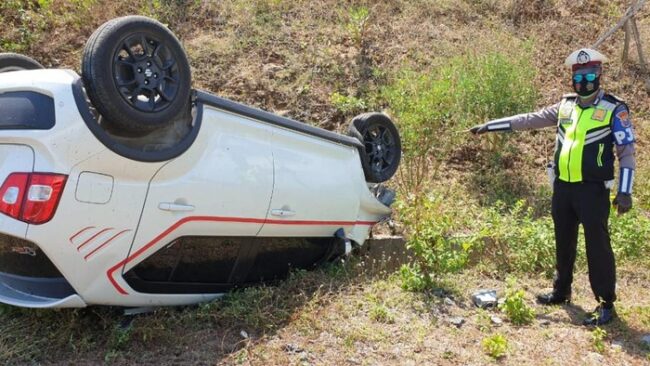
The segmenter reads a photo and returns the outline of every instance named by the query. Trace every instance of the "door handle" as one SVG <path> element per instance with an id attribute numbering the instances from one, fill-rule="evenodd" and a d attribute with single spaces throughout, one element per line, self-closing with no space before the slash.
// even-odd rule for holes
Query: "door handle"
<path id="1" fill-rule="evenodd" d="M 166 211 L 177 212 L 187 212 L 192 211 L 196 208 L 195 207 L 191 205 L 172 203 L 167 202 L 163 202 L 158 205 L 160 210 Z"/>
<path id="2" fill-rule="evenodd" d="M 271 215 L 275 216 L 284 217 L 288 217 L 293 216 L 297 213 L 295 211 L 280 209 L 272 209 L 271 211 Z"/>

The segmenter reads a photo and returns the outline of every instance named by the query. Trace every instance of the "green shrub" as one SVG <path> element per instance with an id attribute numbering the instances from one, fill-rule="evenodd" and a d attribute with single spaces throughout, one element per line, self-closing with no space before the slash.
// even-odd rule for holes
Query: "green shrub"
<path id="1" fill-rule="evenodd" d="M 391 312 L 385 305 L 381 304 L 375 304 L 371 309 L 369 315 L 371 319 L 377 322 L 388 324 L 392 324 L 395 320 L 394 316 Z"/>
<path id="2" fill-rule="evenodd" d="M 455 214 L 445 214 L 443 208 L 447 203 L 445 193 L 434 189 L 433 185 L 439 178 L 440 170 L 454 148 L 463 142 L 468 135 L 461 130 L 490 118 L 496 118 L 531 109 L 537 96 L 533 83 L 535 72 L 524 51 L 513 57 L 497 53 L 477 54 L 469 52 L 467 56 L 451 58 L 446 64 L 425 72 L 401 70 L 389 85 L 381 89 L 378 100 L 385 105 L 398 124 L 402 141 L 403 159 L 397 181 L 401 201 L 398 207 L 400 218 L 407 229 L 408 245 L 415 255 L 417 267 L 404 267 L 402 275 L 407 288 L 427 287 L 433 276 L 460 270 L 466 266 L 475 245 L 478 234 L 475 229 L 468 235 L 456 235 L 462 228 L 457 221 L 463 222 L 461 209 Z"/>
<path id="3" fill-rule="evenodd" d="M 483 210 L 481 234 L 483 244 L 481 249 L 483 262 L 492 261 L 501 272 L 521 272 L 525 273 L 538 272 L 552 273 L 555 263 L 555 247 L 554 228 L 552 220 L 548 215 L 537 219 L 534 217 L 532 208 L 527 208 L 524 201 L 520 200 L 511 208 L 507 210 L 503 203 L 497 202 L 494 206 L 488 207 Z"/>
<path id="4" fill-rule="evenodd" d="M 486 354 L 495 359 L 501 358 L 505 356 L 508 350 L 508 342 L 504 335 L 498 333 L 494 335 L 483 339 L 482 344 L 483 349 Z"/>
<path id="5" fill-rule="evenodd" d="M 351 38 L 357 46 L 361 45 L 366 32 L 367 26 L 368 21 L 370 17 L 370 12 L 368 8 L 363 6 L 358 7 L 352 7 L 349 12 L 348 16 L 349 20 L 346 26 L 346 28 L 349 33 Z"/>
<path id="6" fill-rule="evenodd" d="M 411 196 L 401 200 L 397 204 L 401 221 L 408 229 L 407 248 L 413 252 L 415 264 L 402 267 L 400 274 L 402 279 L 403 288 L 416 291 L 430 288 L 434 283 L 435 277 L 448 273 L 453 273 L 465 268 L 478 238 L 476 235 L 456 235 L 457 231 L 472 218 L 464 217 L 462 210 L 447 205 L 448 201 L 441 195 L 431 194 L 427 195 Z"/>
<path id="7" fill-rule="evenodd" d="M 467 56 L 451 58 L 446 65 L 426 72 L 417 72 L 408 69 L 400 72 L 395 80 L 381 91 L 384 101 L 400 125 L 405 156 L 410 157 L 429 153 L 434 146 L 445 147 L 447 141 L 456 139 L 454 133 L 487 119 L 501 117 L 532 109 L 537 98 L 537 93 L 532 81 L 535 75 L 535 69 L 524 51 L 515 57 L 498 53 L 474 54 L 470 52 Z"/>
<path id="8" fill-rule="evenodd" d="M 623 215 L 618 215 L 613 207 L 610 216 L 610 237 L 613 250 L 618 261 L 640 259 L 644 258 L 646 254 L 650 251 L 650 219 L 639 210 L 633 210 Z"/>
<path id="9" fill-rule="evenodd" d="M 341 112 L 348 114 L 359 113 L 363 111 L 367 108 L 365 101 L 361 99 L 357 98 L 353 96 L 346 96 L 336 92 L 331 95 L 330 99 L 335 108 Z"/>
<path id="10" fill-rule="evenodd" d="M 599 353 L 603 353 L 605 350 L 605 345 L 604 341 L 607 336 L 607 332 L 603 329 L 599 327 L 596 327 L 591 333 L 592 340 L 592 344 L 595 350 Z"/>
<path id="11" fill-rule="evenodd" d="M 506 295 L 503 303 L 499 305 L 499 309 L 504 312 L 510 321 L 515 325 L 526 325 L 532 323 L 535 317 L 535 313 L 534 309 L 527 305 L 524 298 L 524 290 L 514 290 L 514 281 L 510 281 L 506 291 Z"/>
<path id="12" fill-rule="evenodd" d="M 401 286 L 404 290 L 416 292 L 420 292 L 432 287 L 433 283 L 431 276 L 427 273 L 423 273 L 418 263 L 412 264 L 405 264 L 401 266 L 399 274 L 400 274 Z"/>

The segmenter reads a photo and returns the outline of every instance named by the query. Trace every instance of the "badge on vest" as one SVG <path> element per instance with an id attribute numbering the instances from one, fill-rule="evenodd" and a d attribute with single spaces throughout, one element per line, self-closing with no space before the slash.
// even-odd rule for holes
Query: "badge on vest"
<path id="1" fill-rule="evenodd" d="M 592 120 L 601 121 L 603 121 L 604 120 L 607 113 L 608 112 L 604 109 L 596 108 L 592 115 Z"/>
<path id="2" fill-rule="evenodd" d="M 573 105 L 571 104 L 565 104 L 560 108 L 559 113 L 559 119 L 570 119 L 573 112 Z"/>

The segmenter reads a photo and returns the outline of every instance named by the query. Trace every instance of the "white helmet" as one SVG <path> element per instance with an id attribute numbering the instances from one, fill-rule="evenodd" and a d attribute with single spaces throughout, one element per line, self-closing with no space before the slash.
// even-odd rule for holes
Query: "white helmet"
<path id="1" fill-rule="evenodd" d="M 573 52 L 566 58 L 565 63 L 566 67 L 571 67 L 573 71 L 583 67 L 598 66 L 607 61 L 607 59 L 604 55 L 597 51 L 592 49 L 587 48 L 583 48 Z"/>

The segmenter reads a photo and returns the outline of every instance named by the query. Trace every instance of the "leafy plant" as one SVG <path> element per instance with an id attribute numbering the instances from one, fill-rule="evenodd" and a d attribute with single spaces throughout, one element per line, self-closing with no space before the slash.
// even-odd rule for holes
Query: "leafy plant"
<path id="1" fill-rule="evenodd" d="M 528 110 L 533 107 L 538 94 L 532 81 L 535 71 L 524 52 L 514 56 L 491 52 L 479 55 L 469 50 L 467 56 L 451 58 L 445 64 L 423 72 L 406 69 L 399 71 L 394 81 L 380 90 L 380 97 L 399 124 L 404 158 L 398 181 L 404 193 L 421 194 L 424 186 L 436 180 L 442 163 L 453 146 L 458 146 L 466 136 L 462 131 L 470 126 L 489 118 L 497 118 Z M 503 135 L 499 140 L 508 139 Z"/>
<path id="2" fill-rule="evenodd" d="M 493 335 L 482 340 L 482 346 L 485 353 L 494 359 L 498 359 L 504 357 L 507 353 L 509 347 L 508 342 L 504 335 L 498 333 Z"/>
<path id="3" fill-rule="evenodd" d="M 397 206 L 400 211 L 402 223 L 409 228 L 407 246 L 414 254 L 414 264 L 403 266 L 401 270 L 403 288 L 416 291 L 430 288 L 434 283 L 434 278 L 443 274 L 456 272 L 465 267 L 473 250 L 476 239 L 475 235 L 463 236 L 455 235 L 456 228 L 463 224 L 464 220 L 458 212 L 452 213 L 445 206 L 446 201 L 440 196 L 432 195 L 412 196 L 405 200 L 398 202 Z"/>
<path id="4" fill-rule="evenodd" d="M 482 258 L 483 262 L 493 261 L 501 272 L 519 272 L 523 273 L 543 271 L 549 274 L 553 271 L 555 259 L 554 234 L 553 222 L 549 216 L 538 218 L 534 217 L 532 208 L 526 206 L 525 201 L 519 200 L 508 210 L 503 202 L 499 202 L 483 210 L 481 219 L 482 225 L 480 230 Z"/>
<path id="5" fill-rule="evenodd" d="M 479 307 L 477 317 L 477 323 L 478 329 L 482 332 L 486 332 L 492 329 L 492 320 L 490 314 L 484 309 L 480 309 Z"/>
<path id="6" fill-rule="evenodd" d="M 331 95 L 330 99 L 335 108 L 340 111 L 347 114 L 351 114 L 361 112 L 367 108 L 366 103 L 364 100 L 357 98 L 353 96 L 345 96 L 336 92 Z"/>
<path id="7" fill-rule="evenodd" d="M 361 46 L 367 27 L 367 23 L 370 17 L 370 12 L 368 8 L 363 6 L 351 8 L 348 15 L 349 19 L 348 23 L 346 27 L 352 39 L 357 46 Z"/>
<path id="8" fill-rule="evenodd" d="M 394 316 L 386 306 L 382 304 L 375 304 L 371 309 L 369 314 L 370 318 L 377 322 L 390 324 L 395 322 Z"/>
<path id="9" fill-rule="evenodd" d="M 401 281 L 401 285 L 404 290 L 410 291 L 419 292 L 432 287 L 433 282 L 428 274 L 423 273 L 418 264 L 417 263 L 413 264 L 406 264 L 402 265 L 399 272 Z"/>
<path id="10" fill-rule="evenodd" d="M 514 290 L 514 281 L 510 280 L 507 288 L 504 302 L 499 305 L 499 309 L 504 312 L 511 322 L 516 325 L 526 325 L 532 323 L 535 317 L 535 313 L 534 309 L 526 304 L 524 297 L 524 290 Z"/>
<path id="11" fill-rule="evenodd" d="M 604 341 L 607 336 L 607 332 L 603 329 L 599 327 L 596 327 L 591 333 L 592 340 L 592 344 L 595 350 L 599 353 L 603 353 L 605 350 L 605 345 Z"/>
<path id="12" fill-rule="evenodd" d="M 104 357 L 104 362 L 109 363 L 117 358 L 124 350 L 130 341 L 133 333 L 133 328 L 132 323 L 127 324 L 129 325 L 123 326 L 120 324 L 116 325 L 113 330 L 112 336 L 109 342 L 109 346 L 107 351 Z"/>
<path id="13" fill-rule="evenodd" d="M 615 214 L 613 207 L 610 216 L 610 236 L 612 244 L 612 248 L 616 256 L 617 260 L 634 259 L 643 258 L 650 249 L 650 219 L 637 209 L 622 215 Z"/>

